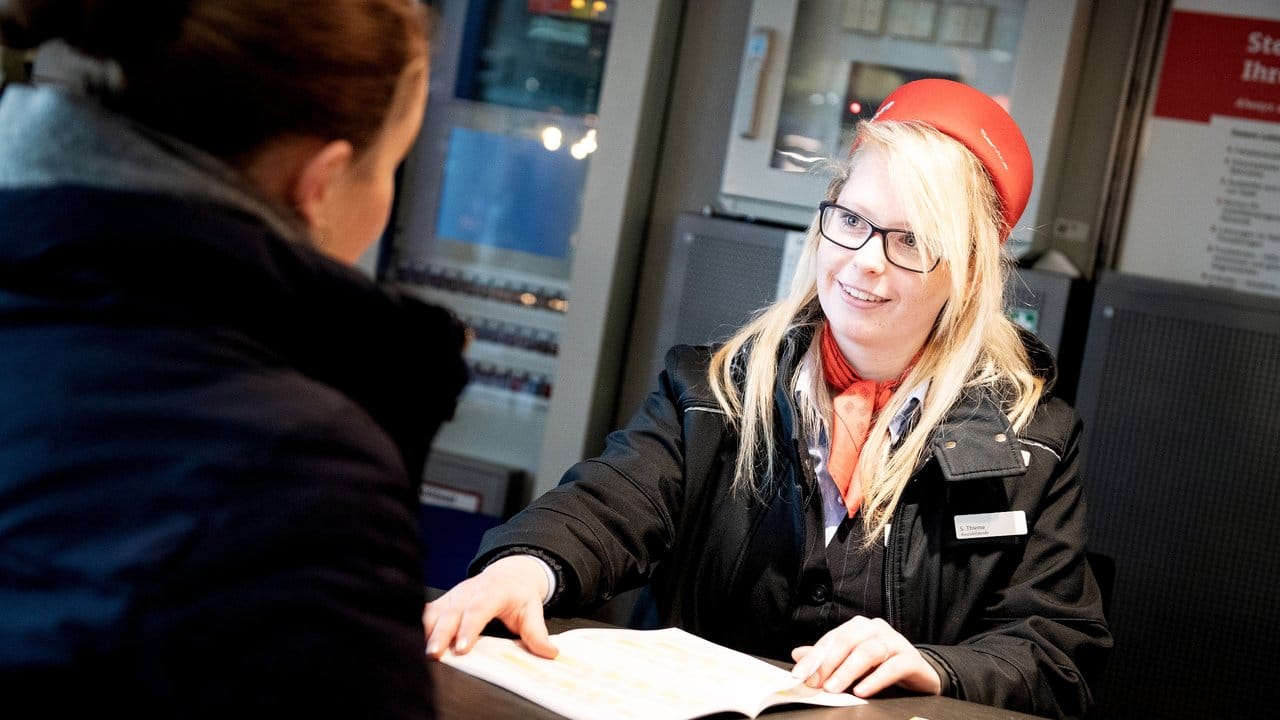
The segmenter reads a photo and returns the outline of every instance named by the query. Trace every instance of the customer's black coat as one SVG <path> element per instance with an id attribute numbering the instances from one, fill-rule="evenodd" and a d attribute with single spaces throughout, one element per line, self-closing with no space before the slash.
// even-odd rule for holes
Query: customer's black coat
<path id="1" fill-rule="evenodd" d="M 446 312 L 383 292 L 355 272 L 276 235 L 253 215 L 191 199 L 63 185 L 0 189 L 0 624 L 0 684 L 7 702 L 59 717 L 115 710 L 137 717 L 423 717 L 430 713 L 421 616 L 423 597 L 415 483 L 435 429 L 450 416 L 464 380 L 461 327 Z"/>
<path id="2" fill-rule="evenodd" d="M 968 700 L 1044 715 L 1080 716 L 1092 703 L 1089 687 L 1111 643 L 1097 586 L 1084 559 L 1085 513 L 1078 474 L 1079 419 L 1065 403 L 1046 395 L 1030 425 L 1016 437 L 991 397 L 980 392 L 959 404 L 933 438 L 930 457 L 916 472 L 893 516 L 884 569 L 886 620 L 946 668 L 953 694 Z M 796 427 L 787 391 L 779 387 L 777 437 L 786 451 L 763 502 L 730 491 L 737 441 L 706 385 L 710 348 L 681 346 L 670 351 L 658 387 L 626 428 L 610 436 L 604 455 L 573 466 L 559 486 L 486 537 L 472 571 L 513 546 L 533 548 L 561 565 L 565 586 L 552 611 L 578 613 L 650 578 L 662 621 L 747 652 L 789 660 L 789 649 L 818 639 L 799 635 L 788 624 L 794 604 L 809 601 L 801 590 L 806 508 L 817 481 L 804 463 L 804 434 Z M 983 541 L 956 541 L 956 515 L 1024 510 L 1029 534 Z M 786 378 L 809 337 L 794 337 L 779 372 Z M 1042 346 L 1032 349 L 1042 362 L 1046 354 Z"/>

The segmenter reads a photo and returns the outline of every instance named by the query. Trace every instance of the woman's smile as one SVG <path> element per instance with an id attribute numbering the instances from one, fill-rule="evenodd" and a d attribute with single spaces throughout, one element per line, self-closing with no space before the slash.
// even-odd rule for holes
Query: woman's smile
<path id="1" fill-rule="evenodd" d="M 842 283 L 838 283 L 846 295 L 855 300 L 873 304 L 880 304 L 889 302 L 889 300 L 869 292 L 864 291 Z"/>

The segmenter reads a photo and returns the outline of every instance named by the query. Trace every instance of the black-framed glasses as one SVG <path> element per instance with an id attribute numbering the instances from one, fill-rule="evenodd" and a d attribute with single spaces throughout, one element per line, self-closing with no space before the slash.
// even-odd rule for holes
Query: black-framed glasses
<path id="1" fill-rule="evenodd" d="M 861 249 L 873 235 L 880 235 L 886 259 L 895 266 L 914 272 L 923 273 L 933 270 L 940 262 L 941 258 L 917 244 L 914 233 L 906 230 L 880 227 L 858 214 L 834 202 L 824 201 L 819 204 L 820 216 L 819 230 L 827 240 L 840 247 L 855 251 Z"/>

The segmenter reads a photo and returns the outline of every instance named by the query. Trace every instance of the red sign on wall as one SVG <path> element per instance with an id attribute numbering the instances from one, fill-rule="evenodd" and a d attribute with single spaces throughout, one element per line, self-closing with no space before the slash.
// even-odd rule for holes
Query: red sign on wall
<path id="1" fill-rule="evenodd" d="M 1280 122 L 1280 22 L 1253 18 L 1184 11 L 1175 11 L 1172 16 L 1154 111 L 1155 116 L 1206 123 L 1215 115 Z"/>
<path id="2" fill-rule="evenodd" d="M 572 11 L 572 4 L 571 0 L 528 0 L 527 6 L 530 13 L 567 13 Z"/>

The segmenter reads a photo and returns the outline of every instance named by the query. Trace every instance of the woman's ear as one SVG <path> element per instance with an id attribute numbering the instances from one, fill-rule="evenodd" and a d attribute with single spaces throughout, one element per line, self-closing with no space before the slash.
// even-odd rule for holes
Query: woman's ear
<path id="1" fill-rule="evenodd" d="M 304 158 L 300 168 L 287 192 L 289 200 L 311 228 L 318 228 L 321 222 L 322 209 L 332 189 L 350 165 L 353 154 L 353 146 L 347 140 L 335 140 L 324 144 Z"/>

